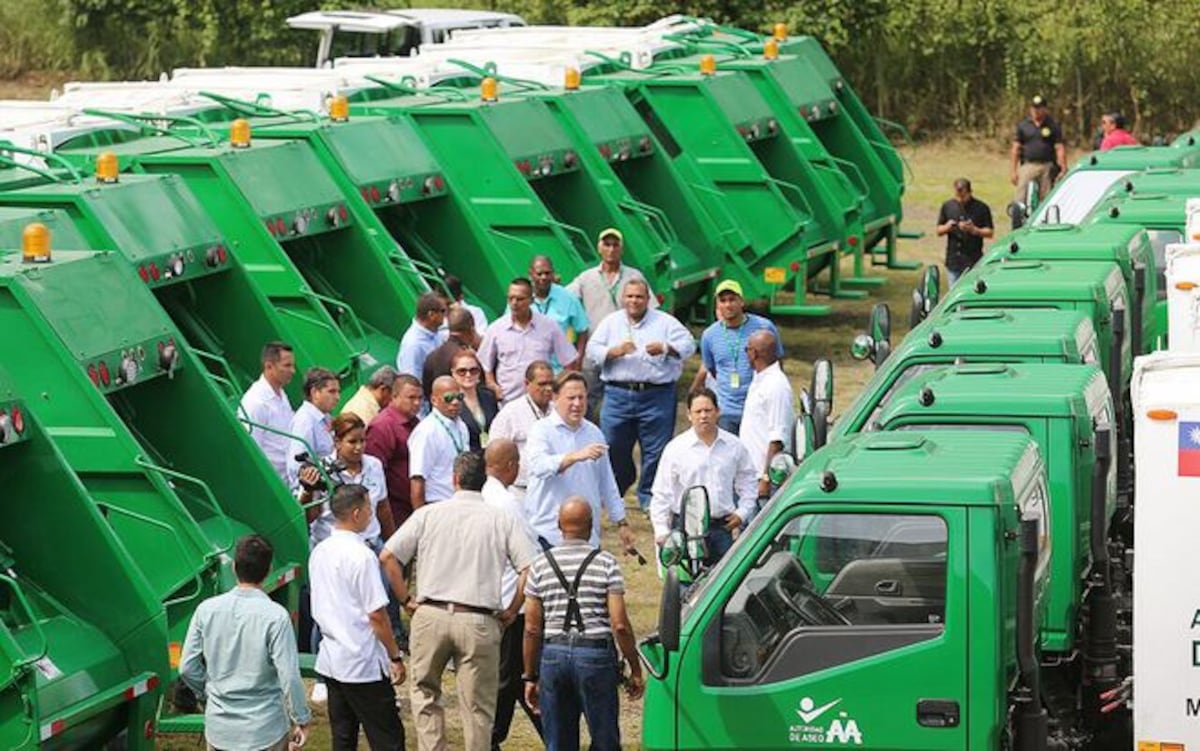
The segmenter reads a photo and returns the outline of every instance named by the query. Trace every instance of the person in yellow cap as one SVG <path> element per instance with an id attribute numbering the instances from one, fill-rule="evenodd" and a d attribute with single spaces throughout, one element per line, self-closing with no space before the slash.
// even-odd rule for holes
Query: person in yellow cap
<path id="1" fill-rule="evenodd" d="M 580 300 L 592 328 L 610 314 L 623 309 L 622 291 L 626 283 L 634 279 L 645 281 L 645 277 L 639 270 L 623 264 L 623 235 L 617 228 L 602 229 L 597 238 L 597 251 L 601 260 L 600 264 L 585 270 L 567 285 L 566 289 Z M 600 365 L 585 357 L 582 370 L 588 385 L 588 408 L 590 417 L 598 418 L 603 389 L 599 376 Z M 649 296 L 649 307 L 658 308 L 658 301 L 651 290 Z"/>
<path id="2" fill-rule="evenodd" d="M 1066 172 L 1066 152 L 1061 129 L 1055 120 L 1048 115 L 1046 99 L 1040 94 L 1032 97 L 1028 116 L 1017 124 L 1015 135 L 1010 152 L 1011 164 L 1010 180 L 1016 188 L 1016 200 L 1025 201 L 1028 184 L 1036 182 L 1038 186 L 1039 199 L 1045 198 L 1058 175 Z"/>
<path id="3" fill-rule="evenodd" d="M 717 320 L 705 329 L 700 340 L 702 365 L 693 383 L 693 390 L 704 386 L 709 376 L 713 379 L 720 412 L 719 427 L 736 435 L 739 431 L 746 397 L 754 372 L 745 351 L 748 338 L 757 331 L 764 330 L 771 332 L 776 340 L 777 358 L 782 358 L 784 353 L 778 329 L 773 322 L 764 317 L 746 312 L 742 286 L 735 280 L 725 279 L 716 286 L 714 294 Z"/>

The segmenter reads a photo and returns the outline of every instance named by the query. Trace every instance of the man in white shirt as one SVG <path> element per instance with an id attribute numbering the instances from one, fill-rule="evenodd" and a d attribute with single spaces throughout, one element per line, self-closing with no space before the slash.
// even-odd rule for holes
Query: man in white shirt
<path id="1" fill-rule="evenodd" d="M 544 547 L 559 544 L 562 539 L 558 521 L 560 506 L 571 496 L 581 496 L 592 506 L 593 531 L 589 542 L 599 547 L 601 512 L 606 509 L 610 523 L 617 525 L 622 543 L 628 551 L 635 546 L 635 538 L 627 520 L 624 501 L 617 487 L 603 435 L 598 427 L 584 418 L 587 406 L 586 382 L 579 372 L 565 371 L 557 377 L 554 387 L 554 405 L 549 416 L 537 422 L 530 430 L 526 454 L 529 461 L 529 482 L 524 503 L 526 514 Z"/>
<path id="2" fill-rule="evenodd" d="M 754 467 L 759 474 L 758 498 L 768 498 L 772 492 L 768 473 L 771 460 L 778 453 L 790 449 L 795 419 L 793 388 L 778 363 L 776 338 L 769 331 L 761 330 L 752 335 L 747 342 L 746 353 L 754 373 L 747 395 L 739 437 L 748 450 Z"/>
<path id="3" fill-rule="evenodd" d="M 342 485 L 335 490 L 329 504 L 337 522 L 329 537 L 314 548 L 309 563 L 313 616 L 323 635 L 316 662 L 316 670 L 328 686 L 328 707 L 333 750 L 357 749 L 360 724 L 365 732 L 371 751 L 404 749 L 404 730 L 397 711 L 393 686 L 404 682 L 405 670 L 386 610 L 388 599 L 381 580 L 379 559 L 359 538 L 375 513 L 365 488 L 360 485 Z"/>
<path id="4" fill-rule="evenodd" d="M 748 522 L 756 511 L 758 469 L 753 465 L 748 451 L 736 436 L 718 427 L 720 415 L 716 394 L 706 387 L 690 392 L 687 403 L 688 417 L 692 427 L 672 440 L 663 451 L 653 485 L 650 512 L 656 542 L 660 545 L 665 542 L 679 515 L 682 496 L 690 487 L 703 486 L 709 495 L 710 525 L 705 537 L 708 549 L 708 565 L 714 564 L 728 551 L 733 541 L 732 534 Z"/>
<path id="5" fill-rule="evenodd" d="M 454 461 L 459 454 L 469 449 L 469 436 L 467 428 L 459 416 L 464 396 L 451 376 L 440 376 L 433 382 L 431 397 L 433 409 L 428 416 L 417 425 L 408 438 L 411 485 L 411 500 L 414 511 L 424 505 L 445 500 L 453 495 L 452 477 Z"/>
<path id="6" fill-rule="evenodd" d="M 294 412 L 284 388 L 289 384 L 295 374 L 296 366 L 294 352 L 291 346 L 283 342 L 275 341 L 264 345 L 261 356 L 262 374 L 248 389 L 241 399 L 239 416 L 251 422 L 286 433 L 289 429 Z M 285 435 L 248 425 L 251 436 L 262 450 L 281 479 L 287 482 L 287 449 L 290 439 Z"/>
<path id="7" fill-rule="evenodd" d="M 614 474 L 622 496 L 639 475 L 633 459 L 634 444 L 639 444 L 641 452 L 641 470 L 637 490 L 639 505 L 646 510 L 650 504 L 651 486 L 661 452 L 673 434 L 677 407 L 675 385 L 682 373 L 682 362 L 696 351 L 695 342 L 687 328 L 670 314 L 649 308 L 650 291 L 645 281 L 636 279 L 625 283 L 623 290 L 624 309 L 611 314 L 598 323 L 588 343 L 587 352 L 591 359 L 602 364 L 601 378 L 605 385 L 600 427 L 607 441 Z"/>
<path id="8" fill-rule="evenodd" d="M 307 453 L 309 462 L 315 463 L 332 453 L 334 448 L 331 424 L 331 414 L 340 401 L 340 382 L 336 374 L 326 368 L 314 367 L 306 371 L 304 381 L 305 400 L 293 416 L 288 431 L 293 438 L 289 441 L 286 459 L 287 481 L 290 487 L 296 487 L 301 464 L 297 457 Z"/>
<path id="9" fill-rule="evenodd" d="M 541 719 L 526 702 L 521 678 L 523 666 L 523 638 L 524 626 L 523 605 L 524 593 L 517 588 L 519 576 L 515 568 L 506 562 L 501 579 L 502 601 L 510 610 L 515 607 L 516 619 L 504 628 L 501 639 L 499 685 L 496 712 L 491 741 L 492 749 L 498 749 L 508 736 L 516 703 L 520 702 L 529 720 L 541 736 Z M 520 462 L 516 444 L 512 440 L 492 438 L 485 450 L 484 457 L 488 476 L 481 492 L 485 503 L 510 515 L 517 521 L 519 529 L 528 539 L 531 549 L 536 549 L 536 534 L 525 517 L 521 504 L 509 489 L 517 475 Z"/>
<path id="10" fill-rule="evenodd" d="M 529 432 L 535 422 L 549 415 L 554 385 L 554 374 L 552 366 L 547 361 L 539 360 L 530 364 L 525 373 L 525 398 L 512 401 L 500 409 L 489 429 L 491 440 L 503 438 L 512 440 L 516 445 L 521 458 L 518 474 L 510 488 L 517 497 L 523 497 L 527 486 L 527 457 L 525 450 Z"/>

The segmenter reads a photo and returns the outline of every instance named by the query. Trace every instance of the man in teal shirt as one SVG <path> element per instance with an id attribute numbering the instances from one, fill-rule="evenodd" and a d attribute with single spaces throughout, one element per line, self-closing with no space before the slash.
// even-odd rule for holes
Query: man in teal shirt
<path id="1" fill-rule="evenodd" d="M 566 335 L 569 342 L 575 347 L 581 362 L 585 351 L 590 326 L 588 317 L 580 300 L 555 281 L 555 272 L 552 261 L 547 256 L 534 256 L 528 269 L 533 289 L 533 310 L 552 319 Z M 561 370 L 564 364 L 557 362 L 555 357 L 552 363 L 556 373 Z"/>
<path id="2" fill-rule="evenodd" d="M 239 583 L 234 589 L 200 603 L 189 626 L 181 655 L 180 677 L 199 696 L 206 696 L 205 737 L 210 748 L 225 751 L 287 751 L 289 743 L 303 746 L 311 718 L 300 673 L 295 637 L 287 610 L 270 599 L 260 586 L 271 569 L 273 549 L 264 538 L 254 534 L 238 540 L 233 566 Z"/>

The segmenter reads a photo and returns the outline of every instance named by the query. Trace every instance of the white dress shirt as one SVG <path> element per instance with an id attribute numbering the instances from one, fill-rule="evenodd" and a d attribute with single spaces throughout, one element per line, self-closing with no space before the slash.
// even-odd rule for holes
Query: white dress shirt
<path id="1" fill-rule="evenodd" d="M 601 513 L 606 508 L 610 522 L 617 523 L 625 518 L 625 506 L 615 480 L 607 454 L 596 460 L 577 462 L 561 473 L 559 468 L 564 456 L 594 443 L 607 443 L 598 426 L 586 420 L 573 430 L 556 410 L 551 410 L 550 415 L 536 423 L 530 431 L 526 451 L 529 469 L 525 503 L 526 513 L 535 532 L 553 545 L 561 543 L 561 532 L 558 528 L 558 512 L 563 501 L 571 495 L 580 495 L 590 503 L 593 513 L 593 530 L 590 541 L 593 546 L 599 546 Z"/>
<path id="2" fill-rule="evenodd" d="M 681 498 L 687 489 L 696 485 L 707 488 L 711 517 L 716 519 L 736 512 L 744 524 L 749 522 L 756 510 L 757 478 L 762 470 L 755 467 L 747 449 L 732 433 L 719 429 L 712 445 L 706 445 L 695 430 L 691 428 L 670 441 L 663 450 L 653 484 L 649 511 L 656 539 L 670 532 L 671 515 L 680 513 Z"/>
<path id="3" fill-rule="evenodd" d="M 488 476 L 481 492 L 485 503 L 509 514 L 516 520 L 518 528 L 527 538 L 532 550 L 538 550 L 537 536 L 525 515 L 522 505 L 502 482 L 493 476 Z M 518 573 L 510 562 L 506 562 L 501 578 L 501 600 L 505 608 L 511 604 L 516 593 L 516 587 L 518 580 Z"/>
<path id="4" fill-rule="evenodd" d="M 360 473 L 354 473 L 347 469 L 337 473 L 330 478 L 335 482 L 346 484 L 361 484 L 367 489 L 372 510 L 372 514 L 369 526 L 359 535 L 364 541 L 377 540 L 381 534 L 381 527 L 377 514 L 377 504 L 387 499 L 387 487 L 382 462 L 376 457 L 364 454 Z M 328 537 L 332 530 L 335 520 L 328 503 L 328 494 L 324 494 L 326 498 L 321 507 L 322 513 L 310 526 L 310 543 L 315 546 Z"/>
<path id="5" fill-rule="evenodd" d="M 587 352 L 589 359 L 602 364 L 601 375 L 603 381 L 667 384 L 676 382 L 682 374 L 683 361 L 696 351 L 695 341 L 686 327 L 671 315 L 654 309 L 648 309 L 640 321 L 634 323 L 623 309 L 602 319 L 588 340 Z M 632 340 L 637 347 L 636 352 L 605 362 L 608 350 L 627 340 Z M 653 342 L 663 342 L 678 352 L 677 356 L 665 352 L 659 355 L 651 355 L 646 352 L 646 345 Z"/>
<path id="6" fill-rule="evenodd" d="M 289 432 L 294 412 L 286 394 L 283 390 L 276 392 L 267 381 L 265 376 L 261 376 L 247 390 L 241 399 L 240 408 L 246 418 L 256 423 L 270 427 L 280 431 Z M 281 479 L 287 480 L 287 451 L 290 439 L 286 436 L 247 426 L 252 438 L 262 450 Z"/>
<path id="7" fill-rule="evenodd" d="M 288 432 L 297 437 L 289 441 L 286 458 L 287 478 L 289 485 L 295 485 L 298 479 L 300 464 L 294 457 L 303 453 L 309 453 L 311 461 L 315 462 L 319 458 L 333 454 L 334 444 L 331 429 L 331 417 L 318 409 L 312 402 L 305 400 L 294 415 Z M 304 443 L 295 439 L 303 439 Z"/>
<path id="8" fill-rule="evenodd" d="M 368 614 L 386 606 L 388 602 L 380 574 L 379 559 L 356 533 L 335 528 L 329 536 L 312 551 L 309 562 L 312 616 L 321 629 L 322 638 L 315 666 L 318 673 L 344 683 L 368 683 L 383 680 L 389 675 L 389 657 L 385 648 L 371 629 Z"/>
<path id="9" fill-rule="evenodd" d="M 453 481 L 453 465 L 457 456 L 470 448 L 468 430 L 462 420 L 457 418 L 452 422 L 435 410 L 419 422 L 408 438 L 408 446 L 410 461 L 410 477 L 422 477 L 425 483 L 425 503 L 431 503 L 446 500 L 454 494 Z"/>
<path id="10" fill-rule="evenodd" d="M 526 448 L 529 431 L 536 422 L 549 414 L 549 410 L 542 411 L 529 396 L 504 404 L 493 420 L 489 429 L 489 438 L 493 440 L 497 438 L 506 438 L 513 441 L 517 446 L 520 458 L 519 473 L 513 485 L 520 489 L 526 488 L 528 483 L 528 459 Z"/>
<path id="11" fill-rule="evenodd" d="M 787 377 L 782 371 L 780 364 L 776 362 L 754 375 L 747 393 L 739 437 L 748 450 L 753 464 L 759 474 L 766 472 L 766 459 L 770 442 L 781 441 L 785 450 L 790 450 L 795 419 L 793 390 Z"/>

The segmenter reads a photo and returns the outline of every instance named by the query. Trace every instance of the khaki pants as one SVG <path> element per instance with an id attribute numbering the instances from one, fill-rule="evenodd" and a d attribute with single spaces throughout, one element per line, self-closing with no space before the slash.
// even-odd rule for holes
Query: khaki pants
<path id="1" fill-rule="evenodd" d="M 288 751 L 289 741 L 291 740 L 292 734 L 290 730 L 280 741 L 270 746 L 263 751 Z M 211 745 L 206 743 L 207 751 L 220 751 Z"/>
<path id="2" fill-rule="evenodd" d="M 488 615 L 460 612 L 453 613 L 431 606 L 420 606 L 413 616 L 410 625 L 410 667 L 411 707 L 420 751 L 444 751 L 446 747 L 444 709 L 440 703 L 443 673 L 452 657 L 457 665 L 456 677 L 458 698 L 465 739 L 464 747 L 469 751 L 489 751 L 498 695 L 500 647 L 502 630 L 499 621 Z"/>
<path id="3" fill-rule="evenodd" d="M 1022 202 L 1026 200 L 1028 185 L 1033 182 L 1038 183 L 1039 199 L 1044 199 L 1048 194 L 1052 186 L 1051 175 L 1052 162 L 1025 162 L 1018 167 L 1015 199 Z"/>

